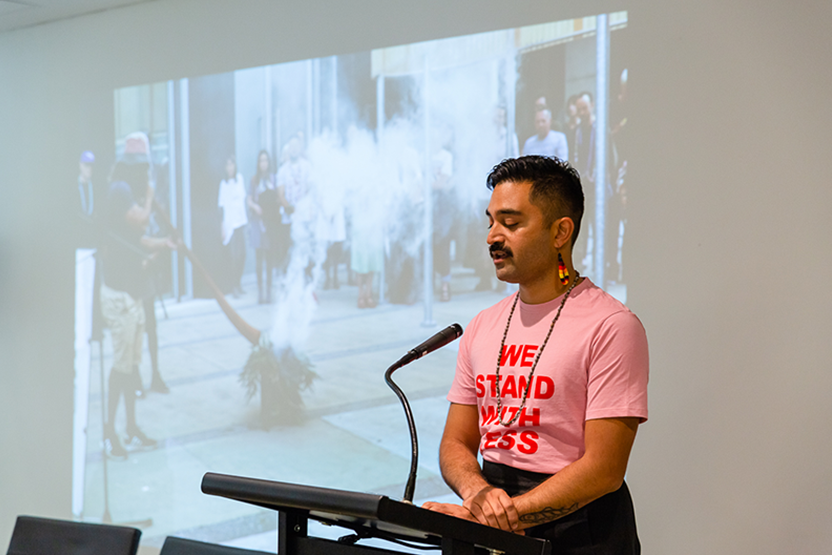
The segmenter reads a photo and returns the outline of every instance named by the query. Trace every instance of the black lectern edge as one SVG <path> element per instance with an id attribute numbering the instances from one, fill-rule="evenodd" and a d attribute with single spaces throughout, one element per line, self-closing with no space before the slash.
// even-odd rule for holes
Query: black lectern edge
<path id="1" fill-rule="evenodd" d="M 449 537 L 488 549 L 509 553 L 549 555 L 552 547 L 547 541 L 513 534 L 472 522 L 431 511 L 381 495 L 340 490 L 213 473 L 205 473 L 201 488 L 204 493 L 228 498 L 277 511 L 303 511 L 308 517 L 330 525 L 337 525 L 357 532 L 362 531 L 383 539 L 385 535 L 438 546 L 442 538 Z"/>

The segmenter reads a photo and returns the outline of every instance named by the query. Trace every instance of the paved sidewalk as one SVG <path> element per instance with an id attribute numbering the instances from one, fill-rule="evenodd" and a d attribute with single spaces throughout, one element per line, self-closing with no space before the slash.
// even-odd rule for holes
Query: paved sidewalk
<path id="1" fill-rule="evenodd" d="M 115 523 L 151 519 L 153 524 L 143 530 L 143 553 L 153 553 L 169 534 L 214 542 L 255 542 L 274 534 L 274 513 L 245 504 L 200 493 L 201 476 L 209 471 L 401 497 L 410 465 L 410 445 L 403 408 L 383 380 L 385 369 L 407 351 L 443 327 L 457 322 L 464 326 L 480 310 L 499 300 L 503 294 L 473 291 L 475 278 L 464 270 L 455 269 L 451 302 L 433 304 L 434 327 L 423 327 L 423 305 L 382 305 L 373 309 L 357 309 L 357 287 L 317 291 L 318 305 L 311 327 L 307 352 L 320 379 L 303 395 L 307 416 L 304 424 L 261 429 L 258 396 L 247 402 L 245 390 L 238 378 L 252 348 L 229 323 L 214 300 L 166 301 L 167 318 L 157 301 L 160 370 L 170 389 L 169 395 L 150 392 L 137 403 L 137 422 L 147 435 L 159 441 L 158 449 L 131 453 L 126 461 L 108 461 L 109 510 Z M 439 475 L 437 449 L 448 404 L 444 398 L 453 376 L 458 341 L 398 371 L 393 377 L 412 402 L 420 439 L 420 466 L 416 497 L 425 500 L 449 495 Z M 99 520 L 104 511 L 103 472 L 101 449 L 100 363 L 97 343 L 93 347 L 85 487 L 84 520 Z M 246 295 L 229 301 L 249 323 L 262 330 L 268 329 L 274 305 L 257 305 L 253 276 L 246 276 Z M 108 375 L 112 356 L 109 337 L 105 337 L 103 367 Z M 149 358 L 146 351 L 141 369 L 146 387 L 150 381 Z M 116 430 L 124 431 L 123 404 L 117 416 Z"/>

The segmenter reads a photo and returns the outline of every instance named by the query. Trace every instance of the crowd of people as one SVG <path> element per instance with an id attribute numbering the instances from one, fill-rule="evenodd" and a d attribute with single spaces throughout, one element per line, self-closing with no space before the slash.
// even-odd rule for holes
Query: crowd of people
<path id="1" fill-rule="evenodd" d="M 596 230 L 595 217 L 596 195 L 596 117 L 593 94 L 587 90 L 568 97 L 562 122 L 554 122 L 545 97 L 539 97 L 535 103 L 535 133 L 525 141 L 522 154 L 555 157 L 569 162 L 580 174 L 586 199 L 585 233 L 579 239 L 575 252 L 576 260 L 586 273 L 595 273 L 593 254 Z M 625 109 L 626 99 L 627 69 L 621 73 L 620 92 L 610 104 L 610 125 L 607 131 L 607 173 L 605 177 L 606 205 L 605 235 L 604 240 L 606 281 L 623 282 L 623 268 L 622 259 L 624 227 L 626 222 L 626 192 L 624 185 L 627 167 L 623 135 L 627 120 Z"/>

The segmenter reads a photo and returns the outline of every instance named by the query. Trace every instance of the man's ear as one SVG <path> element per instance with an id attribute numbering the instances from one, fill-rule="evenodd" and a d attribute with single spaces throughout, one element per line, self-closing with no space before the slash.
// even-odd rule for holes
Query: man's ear
<path id="1" fill-rule="evenodd" d="M 575 227 L 573 221 L 570 217 L 566 216 L 556 220 L 552 225 L 551 230 L 552 241 L 555 248 L 559 249 L 571 241 L 571 238 Z"/>

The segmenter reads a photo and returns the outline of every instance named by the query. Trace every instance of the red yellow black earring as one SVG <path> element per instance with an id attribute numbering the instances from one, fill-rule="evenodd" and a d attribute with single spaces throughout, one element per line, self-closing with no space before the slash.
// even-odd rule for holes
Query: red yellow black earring
<path id="1" fill-rule="evenodd" d="M 568 269 L 564 263 L 563 259 L 560 253 L 558 253 L 558 269 L 560 282 L 564 285 L 569 284 L 569 274 Z"/>

